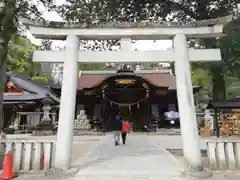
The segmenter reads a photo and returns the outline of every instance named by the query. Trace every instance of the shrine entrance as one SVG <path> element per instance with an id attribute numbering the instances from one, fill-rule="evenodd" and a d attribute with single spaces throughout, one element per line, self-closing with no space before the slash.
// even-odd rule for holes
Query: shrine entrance
<path id="1" fill-rule="evenodd" d="M 117 117 L 115 116 L 120 116 L 121 118 L 122 119 L 128 122 L 131 126 L 133 131 L 136 132 L 142 132 L 144 126 L 148 126 L 150 117 L 149 111 L 146 111 L 147 108 L 149 108 L 149 103 L 146 101 L 143 102 L 138 104 L 139 105 L 135 105 L 129 106 L 130 105 L 123 106 L 119 106 L 115 104 L 110 105 L 110 106 L 108 109 L 109 112 L 111 112 L 111 118 L 108 120 L 110 121 L 115 119 Z M 109 130 L 111 131 L 111 126 L 109 126 Z"/>
<path id="2" fill-rule="evenodd" d="M 120 106 L 119 109 L 119 114 L 121 118 L 125 120 L 130 122 L 132 113 L 131 108 L 130 110 L 129 106 Z"/>
<path id="3" fill-rule="evenodd" d="M 154 86 L 149 82 L 143 78 L 127 71 L 125 72 L 118 72 L 116 76 L 111 76 L 95 88 L 95 91 L 101 91 L 102 99 L 108 103 L 107 112 L 105 112 L 110 114 L 104 116 L 109 117 L 108 121 L 114 120 L 118 115 L 127 122 L 131 123 L 134 131 L 142 131 L 143 127 L 148 124 L 148 120 L 150 119 L 150 111 L 145 110 L 150 108 L 149 99 L 154 92 Z M 167 91 L 167 87 L 158 87 L 158 89 L 162 89 Z M 108 129 L 111 130 L 111 128 Z"/>

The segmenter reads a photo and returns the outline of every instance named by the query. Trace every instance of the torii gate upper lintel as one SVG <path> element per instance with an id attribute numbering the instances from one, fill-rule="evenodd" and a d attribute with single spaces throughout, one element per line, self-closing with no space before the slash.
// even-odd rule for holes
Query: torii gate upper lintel
<path id="1" fill-rule="evenodd" d="M 221 54 L 219 49 L 208 49 L 196 50 L 187 48 L 187 38 L 209 38 L 222 36 L 224 24 L 231 21 L 231 16 L 225 17 L 197 22 L 193 25 L 169 25 L 163 24 L 159 25 L 153 24 L 144 26 L 141 24 L 122 23 L 115 24 L 114 27 L 105 26 L 88 28 L 84 27 L 77 27 L 77 24 L 71 26 L 63 24 L 62 26 L 57 28 L 49 27 L 45 27 L 27 22 L 25 22 L 34 36 L 40 38 L 66 39 L 66 46 L 64 51 L 54 52 L 47 51 L 44 52 L 38 51 L 34 53 L 33 61 L 40 62 L 56 63 L 57 62 L 64 63 L 62 90 L 60 109 L 58 132 L 57 136 L 55 166 L 58 168 L 67 169 L 70 167 L 72 140 L 75 101 L 76 97 L 76 86 L 78 74 L 77 66 L 78 62 L 86 63 L 105 62 L 129 63 L 144 62 L 175 62 L 175 69 L 177 90 L 178 100 L 184 156 L 187 169 L 185 171 L 201 172 L 203 168 L 202 165 L 196 116 L 191 80 L 190 65 L 190 61 L 217 61 L 221 60 Z M 121 39 L 121 51 L 117 52 L 89 52 L 79 51 L 79 39 Z M 164 51 L 132 51 L 131 44 L 132 39 L 142 40 L 147 39 L 173 39 L 173 49 Z"/>

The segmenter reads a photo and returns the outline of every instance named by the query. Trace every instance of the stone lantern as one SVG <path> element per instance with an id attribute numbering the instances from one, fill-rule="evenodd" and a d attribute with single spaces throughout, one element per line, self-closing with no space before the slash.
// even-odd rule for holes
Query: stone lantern
<path id="1" fill-rule="evenodd" d="M 50 115 L 51 105 L 52 104 L 54 104 L 54 102 L 53 100 L 49 98 L 44 98 L 46 99 L 41 100 L 41 102 L 43 105 L 42 109 L 43 111 L 43 117 L 41 119 L 40 123 L 38 124 L 36 129 L 33 134 L 36 135 L 51 135 L 55 134 L 55 129 L 51 119 L 49 115 Z"/>
<path id="2" fill-rule="evenodd" d="M 44 99 L 43 98 L 42 102 L 44 106 L 42 107 L 43 113 L 44 113 L 42 118 L 41 121 L 41 122 L 45 121 L 43 122 L 50 122 L 51 124 L 51 119 L 49 115 L 51 108 L 51 104 L 55 103 L 50 99 L 48 98 Z"/>

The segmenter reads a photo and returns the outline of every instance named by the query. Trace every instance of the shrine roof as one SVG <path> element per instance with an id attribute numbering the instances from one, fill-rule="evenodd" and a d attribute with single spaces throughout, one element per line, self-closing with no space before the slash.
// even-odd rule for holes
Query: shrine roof
<path id="1" fill-rule="evenodd" d="M 170 74 L 156 73 L 134 73 L 134 75 L 142 77 L 144 79 L 153 85 L 157 87 L 169 87 L 169 89 L 176 89 L 175 81 L 175 77 L 174 76 Z M 93 73 L 95 74 L 87 73 L 82 73 L 78 80 L 78 89 L 83 89 L 92 88 L 98 85 L 108 78 L 109 77 L 118 75 L 116 73 L 116 71 L 114 74 L 109 72 L 104 72 L 106 73 L 98 73 L 100 74 Z"/>
<path id="2" fill-rule="evenodd" d="M 14 88 L 16 88 L 22 92 L 17 93 L 5 92 L 4 95 L 4 100 L 5 104 L 7 102 L 20 101 L 18 102 L 25 101 L 31 101 L 42 100 L 46 98 L 50 98 L 54 101 L 52 102 L 58 103 L 61 101 L 60 100 L 49 87 L 36 83 L 28 79 L 10 72 L 7 72 L 6 75 L 5 83 L 10 82 L 13 84 Z"/>
<path id="3" fill-rule="evenodd" d="M 229 109 L 227 108 L 232 109 L 236 108 L 239 109 L 240 107 L 240 98 L 234 98 L 236 99 L 232 99 L 218 100 L 210 100 L 207 106 L 208 109 L 216 108 L 217 109 Z"/>
<path id="4" fill-rule="evenodd" d="M 175 76 L 169 73 L 164 73 L 156 71 L 139 71 L 132 74 L 138 76 L 144 79 L 150 83 L 154 86 L 159 87 L 168 87 L 169 90 L 175 90 L 176 88 L 176 81 Z M 84 89 L 93 88 L 100 84 L 108 78 L 112 76 L 116 76 L 117 75 L 116 71 L 104 71 L 96 72 L 93 71 L 89 72 L 82 72 L 78 79 L 78 84 L 77 86 L 79 90 Z M 198 86 L 194 86 L 194 88 L 196 87 L 200 87 Z"/>

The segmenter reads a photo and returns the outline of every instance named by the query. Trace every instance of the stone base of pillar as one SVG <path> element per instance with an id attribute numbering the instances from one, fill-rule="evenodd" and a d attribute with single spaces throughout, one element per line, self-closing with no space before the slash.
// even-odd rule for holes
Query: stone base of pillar
<path id="1" fill-rule="evenodd" d="M 213 175 L 212 171 L 207 169 L 200 171 L 185 171 L 181 174 L 185 177 L 200 179 L 208 179 L 212 177 Z"/>
<path id="2" fill-rule="evenodd" d="M 33 131 L 32 135 L 35 136 L 45 136 L 52 135 L 56 135 L 56 131 L 52 130 L 36 130 L 34 131 Z"/>
<path id="3" fill-rule="evenodd" d="M 43 121 L 42 123 L 38 124 L 36 129 L 35 132 L 34 130 L 32 134 L 36 136 L 40 136 L 51 135 L 56 135 L 56 129 L 52 123 L 51 125 L 51 121 Z"/>

